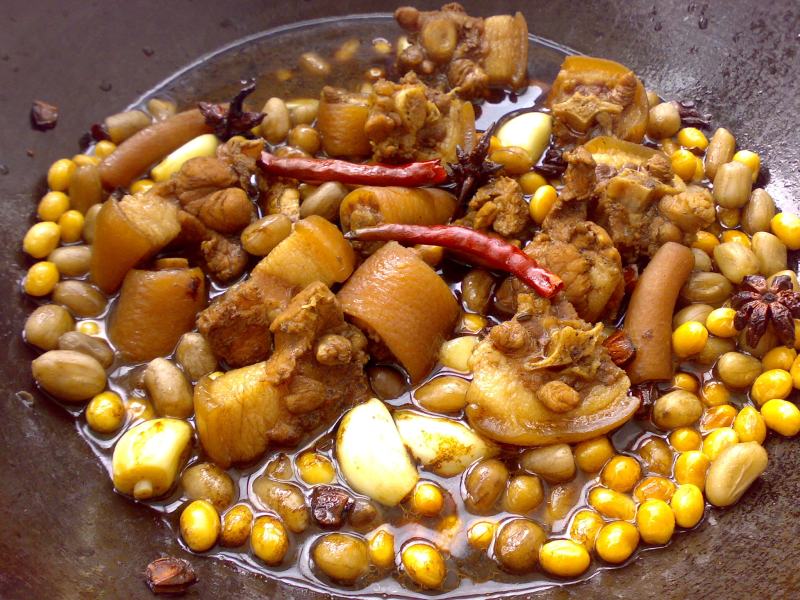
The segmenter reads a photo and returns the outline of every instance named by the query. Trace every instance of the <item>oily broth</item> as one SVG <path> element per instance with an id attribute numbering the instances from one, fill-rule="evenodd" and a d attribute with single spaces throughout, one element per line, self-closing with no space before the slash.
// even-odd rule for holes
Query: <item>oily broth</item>
<path id="1" fill-rule="evenodd" d="M 444 478 L 422 470 L 420 478 L 437 483 L 445 491 L 447 498 L 442 516 L 414 520 L 403 506 L 381 509 L 385 521 L 395 537 L 395 550 L 412 538 L 423 538 L 434 542 L 447 552 L 448 575 L 442 592 L 423 592 L 444 597 L 507 596 L 563 583 L 538 571 L 521 576 L 507 574 L 482 552 L 473 549 L 466 543 L 466 531 L 471 523 L 483 520 L 499 521 L 516 516 L 502 511 L 490 516 L 478 516 L 467 513 L 462 500 L 463 476 Z M 292 544 L 282 567 L 266 567 L 248 552 L 247 544 L 237 550 L 216 547 L 206 554 L 230 561 L 248 570 L 276 577 L 300 586 L 322 591 L 348 590 L 354 596 L 382 594 L 405 598 L 421 591 L 403 575 L 393 571 L 391 579 L 374 570 L 354 588 L 336 585 L 311 567 L 310 547 L 324 531 L 313 524 L 304 534 L 290 536 Z M 393 58 L 376 55 L 371 42 L 376 38 L 366 35 L 352 61 L 343 64 L 331 60 L 331 73 L 323 78 L 303 74 L 299 68 L 290 69 L 292 77 L 284 80 L 274 71 L 260 73 L 251 106 L 261 106 L 271 95 L 284 98 L 317 97 L 322 86 L 328 83 L 355 89 L 364 81 L 364 72 L 373 67 L 386 68 Z M 587 475 L 578 470 L 575 479 L 559 486 L 543 483 L 545 501 L 528 516 L 549 529 L 549 538 L 564 537 L 574 514 L 586 506 L 589 489 L 598 482 L 598 475 Z M 336 482 L 344 482 L 333 455 L 338 420 L 327 428 L 311 434 L 296 448 L 270 448 L 263 458 L 250 466 L 227 469 L 237 486 L 237 501 L 245 501 L 252 497 L 252 485 L 279 453 L 284 453 L 293 466 L 297 456 L 311 448 L 332 460 L 338 475 Z M 537 82 L 553 80 L 553 61 L 543 62 L 537 71 L 537 54 L 534 50 L 529 71 L 536 83 L 518 98 L 504 96 L 500 101 L 483 105 L 477 126 L 482 130 L 503 113 L 544 100 L 544 86 Z M 617 452 L 636 456 L 635 449 L 644 439 L 654 436 L 666 440 L 666 434 L 657 430 L 648 419 L 633 419 L 610 436 Z M 99 435 L 88 428 L 77 406 L 62 404 L 76 419 L 76 427 L 110 473 L 112 446 L 132 423 L 130 416 L 118 433 L 107 436 Z M 165 86 L 180 106 L 188 106 L 199 97 L 211 100 L 224 100 L 238 84 L 229 77 L 218 74 L 222 83 L 213 94 L 199 96 L 193 74 L 187 73 L 189 84 L 181 87 L 182 75 Z M 122 363 L 117 357 L 109 377 L 109 388 L 124 397 L 144 397 L 140 378 L 145 365 Z M 166 498 L 144 503 L 163 514 L 177 536 L 179 514 L 186 501 L 179 488 Z M 439 271 L 460 299 L 460 281 L 470 268 L 452 261 L 445 261 Z M 550 514 L 549 499 L 555 487 L 562 487 L 575 498 L 573 505 L 563 516 Z M 414 400 L 413 389 L 386 402 L 394 408 L 409 408 L 426 413 Z M 681 365 L 683 371 L 695 374 L 701 385 L 715 377 L 712 369 L 692 363 Z M 347 36 L 337 30 L 327 38 L 314 42 L 315 49 L 328 43 L 326 59 Z M 501 455 L 513 474 L 519 449 L 504 447 Z M 451 374 L 469 379 L 469 375 L 437 366 L 421 385 L 440 375 Z M 110 298 L 106 312 L 95 319 L 104 338 L 108 316 L 115 298 Z M 607 567 L 595 559 L 587 572 L 577 580 L 586 580 Z M 195 443 L 188 465 L 205 460 L 199 444 Z M 291 482 L 299 486 L 308 498 L 311 488 L 293 471 Z M 211 282 L 210 298 L 218 297 L 229 287 Z M 486 317 L 490 327 L 509 316 L 490 312 Z M 738 408 L 746 399 L 746 395 L 732 392 L 731 400 Z M 258 51 L 243 46 L 240 53 L 251 60 Z M 340 531 L 357 532 L 347 522 Z M 264 512 L 251 503 L 256 517 Z M 629 560 L 650 547 L 642 546 Z M 503 279 L 496 276 L 496 290 Z M 455 514 L 457 522 L 447 521 Z M 271 57 L 262 56 L 266 65 Z"/>
<path id="2" fill-rule="evenodd" d="M 465 509 L 462 497 L 463 476 L 445 478 L 423 470 L 420 478 L 438 484 L 446 493 L 445 508 L 440 516 L 415 520 L 405 507 L 381 508 L 387 528 L 394 534 L 396 550 L 409 540 L 419 538 L 431 541 L 447 552 L 448 577 L 443 587 L 444 596 L 458 596 L 462 582 L 480 586 L 481 594 L 499 592 L 503 584 L 543 587 L 564 582 L 538 572 L 522 576 L 506 573 L 482 552 L 469 547 L 465 533 L 473 522 L 485 520 L 500 522 L 519 516 L 502 511 L 486 516 L 473 515 Z M 385 578 L 385 573 L 374 569 L 355 586 L 343 587 L 334 583 L 311 566 L 310 549 L 325 530 L 312 525 L 305 533 L 292 535 L 290 548 L 282 567 L 266 567 L 250 554 L 247 545 L 233 550 L 217 546 L 206 554 L 233 562 L 244 568 L 314 589 L 350 589 L 365 593 L 385 591 L 397 596 L 409 591 L 425 592 L 401 574 L 393 573 L 391 580 Z M 279 455 L 284 455 L 293 467 L 293 477 L 287 481 L 299 486 L 309 499 L 312 488 L 300 478 L 294 466 L 297 457 L 310 449 L 330 459 L 337 471 L 336 484 L 344 481 L 334 457 L 334 441 L 339 419 L 329 427 L 306 437 L 297 448 L 272 448 L 254 465 L 227 469 L 236 485 L 238 503 L 253 498 L 252 484 Z M 532 512 L 525 515 L 543 525 L 551 537 L 565 537 L 575 512 L 588 507 L 587 497 L 590 489 L 598 483 L 599 474 L 589 475 L 578 469 L 573 480 L 564 484 L 550 484 L 542 480 L 545 500 Z M 635 449 L 645 438 L 658 437 L 666 441 L 666 435 L 658 431 L 648 419 L 634 419 L 609 436 L 618 453 L 636 456 Z M 132 396 L 142 397 L 141 376 L 146 363 L 122 364 L 116 362 L 109 378 L 109 388 L 126 398 Z M 76 426 L 109 471 L 114 443 L 133 422 L 128 421 L 119 432 L 110 436 L 101 436 L 91 430 L 80 416 L 80 409 L 69 407 L 76 418 Z M 396 409 L 412 409 L 422 413 L 427 413 L 414 399 L 414 390 L 438 376 L 449 375 L 470 379 L 470 375 L 438 365 L 420 385 L 385 403 Z M 177 537 L 179 512 L 188 501 L 177 487 L 169 497 L 143 503 L 162 513 Z M 440 271 L 460 298 L 460 282 L 468 268 L 458 263 L 446 262 Z M 571 508 L 564 514 L 552 514 L 549 498 L 558 487 L 574 498 Z M 513 474 L 519 450 L 506 445 L 500 456 Z M 693 372 L 702 381 L 713 379 L 713 372 L 688 363 L 683 370 Z M 195 443 L 187 467 L 206 460 L 199 445 Z M 599 570 L 610 568 L 594 560 L 590 568 L 579 580 L 589 579 Z M 490 312 L 487 316 L 490 326 L 504 319 L 503 315 Z M 348 522 L 336 531 L 361 533 Z M 97 319 L 103 338 L 107 313 L 104 317 Z M 255 503 L 249 502 L 256 516 L 265 513 Z M 216 285 L 215 294 L 222 294 L 227 288 Z M 649 547 L 643 545 L 629 560 Z M 464 420 L 463 412 L 452 417 Z M 403 372 L 399 365 L 393 364 L 393 368 Z M 188 420 L 194 425 L 194 416 Z"/>

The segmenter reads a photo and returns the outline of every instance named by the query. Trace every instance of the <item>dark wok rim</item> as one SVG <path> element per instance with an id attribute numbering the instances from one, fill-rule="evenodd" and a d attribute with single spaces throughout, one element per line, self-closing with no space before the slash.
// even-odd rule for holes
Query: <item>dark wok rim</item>
<path id="1" fill-rule="evenodd" d="M 789 25 L 797 22 L 797 5 L 779 0 L 771 8 L 760 5 L 749 6 L 740 1 L 733 2 L 729 10 L 712 6 L 709 13 L 712 23 L 709 33 L 719 27 L 715 35 L 685 34 L 680 31 L 687 19 L 696 19 L 700 5 L 690 4 L 689 13 L 695 8 L 694 16 L 687 16 L 685 3 L 666 3 L 645 16 L 645 7 L 630 6 L 630 14 L 612 1 L 600 0 L 597 4 L 599 10 L 587 10 L 588 15 L 576 15 L 574 30 L 563 24 L 573 19 L 571 4 L 568 9 L 560 0 L 555 0 L 551 5 L 533 8 L 499 3 L 494 12 L 522 9 L 526 12 L 533 30 L 541 32 L 556 31 L 558 39 L 564 39 L 590 53 L 614 58 L 630 65 L 648 81 L 658 81 L 657 89 L 670 97 L 698 98 L 707 108 L 717 111 L 734 132 L 741 135 L 744 145 L 765 154 L 767 168 L 782 174 L 783 178 L 775 189 L 778 201 L 783 207 L 797 206 L 791 199 L 791 192 L 797 190 L 796 171 L 787 169 L 793 163 L 786 158 L 787 147 L 792 147 L 783 133 L 771 138 L 758 133 L 762 124 L 772 135 L 777 133 L 774 123 L 788 123 L 783 109 L 790 109 L 788 98 L 797 96 L 779 92 L 797 90 L 796 79 L 790 80 L 784 75 L 789 56 L 796 56 L 796 28 Z M 702 594 L 711 590 L 732 592 L 737 598 L 746 593 L 759 593 L 773 598 L 800 588 L 798 573 L 784 570 L 793 557 L 798 558 L 796 540 L 789 527 L 775 525 L 797 510 L 784 499 L 794 497 L 793 490 L 799 493 L 797 471 L 796 442 L 778 438 L 770 442 L 770 468 L 762 481 L 758 483 L 736 509 L 737 519 L 729 519 L 728 511 L 713 511 L 719 525 L 702 526 L 703 536 L 692 536 L 699 544 L 686 544 L 682 538 L 674 549 L 658 555 L 669 555 L 671 563 L 667 564 L 657 556 L 652 558 L 652 563 L 632 565 L 618 576 L 601 578 L 590 587 L 570 586 L 557 592 L 536 595 L 551 598 L 596 593 L 625 597 L 657 592 L 666 597 L 683 597 L 693 592 Z M 100 484 L 93 482 L 93 492 L 88 495 L 76 492 L 75 497 L 85 501 L 100 501 L 106 516 L 120 517 L 135 525 L 129 531 L 136 533 L 149 531 L 153 541 L 134 546 L 123 542 L 118 548 L 127 548 L 136 559 L 135 563 L 125 562 L 107 536 L 94 534 L 98 551 L 112 561 L 103 571 L 116 578 L 107 582 L 113 586 L 97 588 L 87 574 L 75 575 L 73 590 L 92 590 L 99 596 L 107 597 L 102 591 L 127 589 L 126 595 L 149 597 L 138 575 L 143 567 L 143 552 L 135 549 L 141 546 L 154 557 L 160 548 L 178 552 L 171 534 L 153 528 L 153 521 L 131 504 L 129 508 L 106 491 L 101 498 L 96 494 Z M 264 593 L 295 597 L 318 597 L 314 594 L 304 595 L 300 589 L 275 587 L 261 583 L 240 581 L 229 568 L 213 569 L 212 561 L 198 561 L 204 583 L 191 592 L 192 596 L 216 590 L 239 591 L 251 598 Z M 702 57 L 704 52 L 719 57 L 718 49 L 729 47 L 739 53 L 733 61 L 734 71 L 719 72 L 720 64 L 692 60 L 690 51 L 685 67 L 667 36 L 672 36 L 684 44 L 683 49 L 696 50 L 692 45 L 696 40 Z M 27 199 L 40 188 L 29 176 L 22 176 L 23 186 L 13 182 L 20 177 L 23 160 L 15 163 L 13 155 L 18 148 L 8 144 L 7 154 L 15 177 L 0 177 L 0 183 L 5 192 L 15 199 Z M 12 297 L 15 314 L 6 321 L 11 327 L 6 335 L 12 353 L 8 355 L 9 362 L 22 362 L 28 351 L 16 340 L 21 322 L 18 317 L 21 303 Z M 122 106 L 126 99 L 134 96 L 140 91 L 133 89 L 120 95 L 112 72 L 103 71 L 96 76 L 99 82 L 101 74 L 115 83 L 115 92 L 106 96 L 95 92 L 91 105 L 95 110 L 110 106 Z M 42 431 L 64 431 L 72 428 L 54 407 L 39 405 L 35 412 L 43 412 Z M 90 469 L 97 462 L 81 449 L 85 445 L 70 444 L 68 467 Z M 6 254 L 5 268 L 12 276 L 6 279 L 6 289 L 15 294 L 19 292 L 16 284 L 21 254 L 12 250 Z M 256 29 L 260 21 L 265 24 L 304 16 L 310 12 L 307 7 L 293 8 L 279 17 L 255 18 L 256 26 L 232 25 L 240 31 Z M 775 107 L 771 112 L 760 110 L 753 101 L 753 91 L 747 96 L 747 83 L 764 88 L 764 99 L 777 96 L 778 104 L 767 102 L 766 106 Z M 18 365 L 5 370 L 10 383 L 6 388 L 11 395 L 17 386 L 26 387 L 29 379 Z M 45 578 L 33 577 L 41 582 L 56 581 L 53 575 L 59 574 L 62 580 L 73 581 L 67 570 L 46 568 L 38 572 Z M 145 31 L 142 44 L 148 40 L 152 47 L 180 53 L 181 47 L 167 42 L 161 44 Z M 0 572 L 0 586 L 12 597 L 19 597 L 10 586 L 13 581 L 21 581 L 8 571 L 9 579 Z M 14 217 L 11 240 L 16 240 L 25 225 L 25 218 Z M 78 138 L 57 133 L 55 140 L 62 149 L 70 147 L 70 142 Z M 64 564 L 67 568 L 86 564 L 85 554 L 78 554 L 77 558 L 65 559 Z M 735 109 L 738 100 L 727 90 L 744 91 L 744 111 Z M 135 67 L 143 59 L 136 45 L 134 53 L 128 53 L 128 64 Z M 470 12 L 487 13 L 490 9 L 466 0 L 465 4 Z M 340 10 L 356 12 L 367 4 L 357 1 L 347 3 Z M 18 64 L 25 66 L 32 62 L 23 60 L 29 47 L 18 39 L 21 52 Z M 31 545 L 22 545 L 20 559 L 34 559 Z M 46 158 L 43 145 L 32 138 L 25 142 Z M 28 422 L 22 411 L 9 414 L 15 424 Z M 195 43 L 196 51 L 186 53 L 184 59 L 192 58 L 205 49 Z M 33 586 L 23 585 L 19 590 L 43 591 L 40 583 Z M 58 446 L 40 443 L 34 447 L 41 458 L 42 449 Z M 662 66 L 684 76 L 678 80 L 665 73 Z M 12 525 L 3 530 L 18 536 L 21 528 Z M 175 68 L 156 67 L 160 77 Z M 604 29 L 610 22 L 619 27 L 619 33 Z M 41 535 L 33 538 L 45 543 L 41 548 L 53 548 Z M 8 464 L 24 466 L 25 460 L 11 459 Z M 656 32 L 660 32 L 660 24 L 665 23 L 662 33 L 650 33 L 653 23 L 657 25 Z M 83 552 L 84 547 L 71 543 L 66 547 Z M 30 162 L 42 172 L 41 158 Z M 36 97 L 28 90 L 17 97 L 27 98 Z M 531 14 L 542 15 L 541 21 L 530 21 Z M 231 27 L 231 21 L 220 21 L 220 28 Z M 14 556 L 13 546 L 3 546 L 10 549 L 6 557 Z M 12 560 L 8 565 L 16 567 L 25 565 Z M 11 507 L 18 512 L 23 505 L 16 503 Z M 600 30 L 608 34 L 605 41 L 598 34 Z M 18 522 L 29 524 L 31 519 L 24 517 Z M 32 564 L 44 565 L 45 559 L 39 559 Z M 100 479 L 95 475 L 87 473 L 89 479 Z M 223 41 L 231 35 L 217 35 Z M 12 48 L 12 64 L 17 59 Z M 13 399 L 5 405 L 13 409 Z M 31 14 L 42 13 L 30 7 Z M 334 9 L 326 8 L 322 12 L 332 13 Z M 767 68 L 777 64 L 778 71 Z M 40 140 L 52 140 L 54 136 L 48 136 Z M 651 37 L 653 41 L 636 41 Z M 218 19 L 225 15 L 217 10 Z M 75 128 L 66 123 L 67 131 Z M 731 42 L 726 36 L 735 34 Z M 41 398 L 37 395 L 37 404 L 41 404 Z M 237 43 L 231 41 L 225 48 Z M 714 558 L 718 549 L 720 558 Z M 32 490 L 33 485 L 22 489 Z M 259 37 L 257 33 L 247 37 Z M 12 97 L 14 91 L 7 88 Z M 66 530 L 78 533 L 74 528 Z"/>
<path id="2" fill-rule="evenodd" d="M 252 34 L 226 44 L 201 56 L 153 86 L 128 105 L 127 109 L 140 107 L 149 99 L 158 95 L 180 81 L 186 74 L 214 58 L 263 39 L 328 25 L 356 22 L 382 21 L 388 25 L 394 23 L 393 13 L 376 12 L 349 15 L 342 17 L 325 17 L 299 21 Z M 401 593 L 393 593 L 391 597 L 400 599 L 443 598 L 458 600 L 470 600 L 478 598 L 492 599 L 528 596 L 557 587 L 569 586 L 590 581 L 605 571 L 614 571 L 625 567 L 639 556 L 669 546 L 670 542 L 664 546 L 640 546 L 631 558 L 617 565 L 604 564 L 594 557 L 596 567 L 591 573 L 573 580 L 559 581 L 554 578 L 538 581 L 533 585 L 526 581 L 516 584 L 512 582 L 500 582 L 500 586 L 514 586 L 520 588 L 471 593 L 464 593 L 461 587 L 449 592 L 428 594 L 406 589 Z M 283 577 L 282 573 L 265 570 L 249 555 L 233 557 L 225 554 L 214 556 L 191 553 L 203 559 L 223 561 L 243 570 L 248 574 L 324 594 L 346 593 L 348 597 L 364 599 L 385 597 L 380 593 L 325 586 L 323 581 L 311 577 L 307 578 Z M 565 55 L 582 55 L 583 53 L 543 37 L 528 33 L 529 43 L 545 47 Z M 161 512 L 147 504 L 132 500 L 136 504 L 143 506 L 148 510 Z M 682 535 L 690 534 L 691 530 L 676 533 Z M 299 557 L 308 554 L 304 550 Z M 179 542 L 190 553 L 179 538 Z"/>

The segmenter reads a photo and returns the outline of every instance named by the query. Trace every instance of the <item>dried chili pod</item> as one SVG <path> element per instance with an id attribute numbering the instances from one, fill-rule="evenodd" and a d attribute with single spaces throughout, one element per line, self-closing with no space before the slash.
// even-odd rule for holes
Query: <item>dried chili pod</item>
<path id="1" fill-rule="evenodd" d="M 384 224 L 379 226 L 353 230 L 344 235 L 347 239 L 356 240 L 397 241 L 401 243 L 435 245 L 460 252 L 464 256 L 478 261 L 482 266 L 510 273 L 529 285 L 540 295 L 549 299 L 564 288 L 564 283 L 558 276 L 538 265 L 536 261 L 520 249 L 506 241 L 466 227 L 450 225 L 439 225 L 429 226 L 398 224 Z"/>

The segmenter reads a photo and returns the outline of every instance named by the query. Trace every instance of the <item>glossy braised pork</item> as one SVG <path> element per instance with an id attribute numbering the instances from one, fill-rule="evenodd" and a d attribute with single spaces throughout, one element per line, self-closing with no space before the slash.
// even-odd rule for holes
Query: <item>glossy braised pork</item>
<path id="1" fill-rule="evenodd" d="M 602 227 L 590 221 L 551 220 L 549 227 L 537 234 L 524 250 L 529 255 L 562 278 L 565 284 L 564 294 L 574 307 L 579 317 L 591 323 L 607 318 L 613 318 L 624 294 L 624 282 L 620 255 L 608 234 Z"/>
<path id="2" fill-rule="evenodd" d="M 205 450 L 216 463 L 224 467 L 258 458 L 270 444 L 296 444 L 304 434 L 330 422 L 347 407 L 368 397 L 368 385 L 363 369 L 368 357 L 364 350 L 368 341 L 358 329 L 344 321 L 340 304 L 328 288 L 320 283 L 313 283 L 296 295 L 271 323 L 270 331 L 274 337 L 275 349 L 268 360 L 228 372 L 216 378 L 206 377 L 196 385 L 194 400 L 199 438 Z"/>
<path id="3" fill-rule="evenodd" d="M 382 79 L 374 84 L 374 97 L 365 126 L 365 131 L 373 149 L 373 159 L 379 162 L 405 162 L 438 158 L 451 162 L 456 159 L 456 145 L 468 150 L 473 147 L 475 132 L 475 118 L 472 104 L 464 101 L 451 94 L 446 94 L 427 86 L 414 73 L 410 73 L 397 83 Z"/>
<path id="4" fill-rule="evenodd" d="M 524 199 L 521 187 L 516 180 L 506 177 L 498 177 L 480 188 L 469 202 L 466 214 L 456 223 L 477 229 L 490 229 L 503 236 L 518 236 L 530 223 L 528 205 Z"/>
<path id="5" fill-rule="evenodd" d="M 279 278 L 256 271 L 249 279 L 234 286 L 198 315 L 197 324 L 198 329 L 208 340 L 215 355 L 232 367 L 241 367 L 265 360 L 270 354 L 272 342 L 270 326 L 274 318 L 288 303 L 292 296 L 292 287 Z"/>
<path id="6" fill-rule="evenodd" d="M 713 197 L 705 188 L 685 184 L 673 174 L 669 161 L 662 152 L 606 137 L 600 137 L 563 155 L 568 165 L 564 179 L 565 185 L 560 201 L 545 221 L 543 229 L 547 230 L 552 220 L 563 219 L 567 204 L 577 202 L 583 204 L 570 204 L 570 213 L 576 221 L 588 219 L 595 222 L 607 232 L 626 264 L 635 262 L 641 256 L 652 256 L 659 247 L 669 241 L 691 245 L 697 232 L 711 224 L 715 217 Z"/>
<path id="7" fill-rule="evenodd" d="M 485 18 L 469 16 L 459 3 L 450 3 L 435 11 L 420 11 L 413 7 L 400 7 L 394 13 L 399 25 L 408 32 L 408 43 L 398 54 L 397 65 L 400 72 L 414 71 L 434 83 L 454 90 L 461 98 L 470 99 L 486 97 L 490 85 L 518 89 L 526 85 L 528 45 L 528 29 L 524 16 L 518 12 L 514 15 L 498 15 Z"/>
<path id="8" fill-rule="evenodd" d="M 638 406 L 639 400 L 627 394 L 630 383 L 624 371 L 615 365 L 602 344 L 604 336 L 602 324 L 591 325 L 580 319 L 570 304 L 561 300 L 554 303 L 526 294 L 520 294 L 518 313 L 514 318 L 492 328 L 489 335 L 479 343 L 470 360 L 473 379 L 468 391 L 466 413 L 471 425 L 482 434 L 496 441 L 518 445 L 541 445 L 564 442 L 571 443 L 604 434 L 629 419 Z"/>

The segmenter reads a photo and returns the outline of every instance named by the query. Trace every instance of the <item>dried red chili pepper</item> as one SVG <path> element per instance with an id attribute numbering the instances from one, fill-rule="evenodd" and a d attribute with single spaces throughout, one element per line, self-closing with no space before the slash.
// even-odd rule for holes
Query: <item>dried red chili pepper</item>
<path id="1" fill-rule="evenodd" d="M 550 298 L 563 288 L 563 281 L 556 275 L 538 265 L 536 261 L 527 255 L 521 250 L 505 241 L 466 227 L 447 225 L 426 226 L 397 224 L 387 224 L 352 231 L 345 234 L 348 239 L 387 241 L 392 240 L 405 243 L 434 245 L 458 251 L 468 256 L 478 259 L 489 268 L 508 272 L 530 286 L 543 297 Z"/>
<path id="2" fill-rule="evenodd" d="M 258 161 L 258 165 L 265 173 L 313 182 L 337 181 L 343 184 L 416 187 L 441 184 L 447 180 L 447 173 L 439 160 L 434 160 L 410 163 L 402 165 L 362 164 L 334 159 L 323 159 L 290 157 L 282 158 L 263 151 Z"/>

